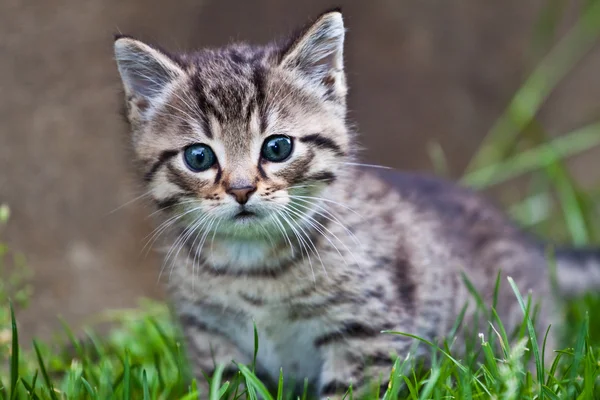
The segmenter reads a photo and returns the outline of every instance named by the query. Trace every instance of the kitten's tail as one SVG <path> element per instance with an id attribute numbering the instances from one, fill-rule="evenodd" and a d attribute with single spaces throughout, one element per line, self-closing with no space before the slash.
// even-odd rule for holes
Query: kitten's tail
<path id="1" fill-rule="evenodd" d="M 556 282 L 560 294 L 565 297 L 572 297 L 586 293 L 595 291 L 600 292 L 600 248 L 584 248 L 580 249 L 572 248 L 560 248 L 555 250 Z"/>

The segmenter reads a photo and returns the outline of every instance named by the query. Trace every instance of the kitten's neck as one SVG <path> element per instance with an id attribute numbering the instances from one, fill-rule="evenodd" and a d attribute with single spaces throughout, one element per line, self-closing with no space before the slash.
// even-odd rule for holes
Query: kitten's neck
<path id="1" fill-rule="evenodd" d="M 206 249 L 203 256 L 206 267 L 218 270 L 227 270 L 231 272 L 238 273 L 246 271 L 262 269 L 276 269 L 293 258 L 293 252 L 285 239 L 259 240 L 254 240 L 245 238 L 223 237 L 215 240 L 210 249 Z"/>

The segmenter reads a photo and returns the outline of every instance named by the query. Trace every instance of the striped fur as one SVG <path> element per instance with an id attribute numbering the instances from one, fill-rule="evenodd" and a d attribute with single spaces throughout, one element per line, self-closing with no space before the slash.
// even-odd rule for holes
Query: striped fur
<path id="1" fill-rule="evenodd" d="M 293 37 L 263 46 L 241 44 L 174 55 L 129 37 L 117 37 L 114 49 L 126 96 L 127 115 L 132 128 L 132 141 L 142 178 L 163 219 L 154 236 L 164 237 L 169 245 L 164 267 L 169 272 L 169 290 L 187 336 L 187 351 L 198 375 L 213 371 L 213 363 L 250 362 L 254 351 L 253 322 L 257 325 L 260 343 L 256 370 L 267 380 L 275 381 L 280 370 L 301 384 L 306 377 L 312 388 L 321 398 L 341 396 L 352 383 L 355 391 L 364 390 L 372 378 L 387 378 L 394 355 L 407 356 L 414 343 L 406 337 L 381 333 L 384 329 L 413 333 L 432 341 L 444 338 L 470 296 L 460 273 L 465 272 L 486 301 L 491 301 L 496 275 L 503 277 L 497 310 L 510 331 L 522 316 L 504 277 L 512 275 L 523 291 L 531 290 L 535 298 L 546 300 L 538 319 L 542 328 L 555 317 L 543 247 L 509 223 L 501 213 L 471 192 L 432 178 L 362 169 L 352 163 L 356 148 L 354 135 L 346 120 L 346 83 L 343 66 L 344 27 L 340 11 L 327 11 Z M 559 252 L 559 279 L 569 267 L 579 278 L 565 279 L 564 292 L 570 294 L 600 286 L 598 253 Z M 184 149 L 193 144 L 209 145 L 218 161 L 203 172 L 191 172 L 184 160 Z M 260 153 L 264 142 L 270 135 L 285 135 L 292 139 L 292 154 L 282 162 L 269 161 Z M 231 192 L 249 187 L 248 201 L 242 205 Z M 476 328 L 472 306 L 465 314 L 466 327 Z M 595 278 L 586 282 L 582 271 Z"/>

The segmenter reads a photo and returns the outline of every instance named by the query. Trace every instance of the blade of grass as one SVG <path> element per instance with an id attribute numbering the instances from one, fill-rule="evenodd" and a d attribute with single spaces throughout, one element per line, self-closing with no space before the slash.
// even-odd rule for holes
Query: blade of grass
<path id="1" fill-rule="evenodd" d="M 36 386 L 37 382 L 38 375 L 38 371 L 36 368 L 36 370 L 33 377 L 31 385 L 32 391 L 35 391 Z"/>
<path id="2" fill-rule="evenodd" d="M 578 334 L 577 339 L 574 350 L 573 357 L 572 369 L 569 377 L 573 380 L 577 377 L 580 364 L 584 357 L 585 350 L 586 346 L 586 338 L 589 327 L 589 315 L 590 314 L 586 313 L 584 320 Z"/>
<path id="3" fill-rule="evenodd" d="M 220 388 L 218 393 L 219 399 L 223 397 L 227 391 L 230 385 L 230 383 L 229 382 L 225 382 Z"/>
<path id="4" fill-rule="evenodd" d="M 551 327 L 551 325 L 549 325 L 545 333 L 543 341 L 541 359 L 544 364 L 545 362 L 546 358 L 546 350 L 547 340 Z"/>
<path id="5" fill-rule="evenodd" d="M 272 396 L 266 387 L 256 376 L 252 371 L 242 364 L 238 364 L 238 368 L 244 377 L 246 381 L 248 388 L 253 387 L 264 400 L 273 400 Z"/>
<path id="6" fill-rule="evenodd" d="M 600 144 L 600 123 L 594 123 L 564 135 L 531 149 L 523 151 L 512 157 L 472 171 L 464 175 L 461 179 L 462 183 L 477 190 L 481 190 L 501 183 L 525 174 L 551 165 L 564 158 L 580 153 Z"/>
<path id="7" fill-rule="evenodd" d="M 302 395 L 301 400 L 307 400 L 308 392 L 308 380 L 309 379 L 305 378 L 303 387 L 303 391 Z"/>
<path id="8" fill-rule="evenodd" d="M 540 358 L 540 354 L 538 344 L 536 333 L 531 319 L 529 316 L 528 308 L 525 304 L 518 288 L 512 277 L 507 277 L 509 283 L 525 316 L 526 320 L 527 328 L 529 333 L 531 344 L 533 354 L 536 365 L 537 377 L 539 386 L 539 390 L 540 396 L 543 396 L 543 387 L 544 367 L 542 362 Z"/>
<path id="9" fill-rule="evenodd" d="M 283 375 L 283 370 L 284 369 L 280 368 L 280 372 L 278 380 L 277 399 L 278 400 L 283 400 L 283 386 L 284 382 Z"/>
<path id="10" fill-rule="evenodd" d="M 252 365 L 252 372 L 255 373 L 255 369 L 257 356 L 259 343 L 258 337 L 258 333 L 255 321 L 253 321 L 254 344 L 254 351 Z"/>
<path id="11" fill-rule="evenodd" d="M 225 365 L 223 364 L 218 364 L 215 370 L 210 383 L 209 396 L 210 400 L 219 400 L 220 398 L 219 394 L 219 390 Z"/>
<path id="12" fill-rule="evenodd" d="M 52 400 L 58 400 L 58 398 L 55 391 L 54 392 L 54 387 L 50 378 L 47 372 L 43 358 L 39 349 L 38 343 L 34 339 L 33 344 L 34 348 L 42 376 L 47 387 Z"/>
<path id="13" fill-rule="evenodd" d="M 150 400 L 150 395 L 148 383 L 146 370 L 144 369 L 142 372 L 142 384 L 143 396 L 143 400 Z"/>
<path id="14" fill-rule="evenodd" d="M 590 236 L 588 230 L 584 213 L 577 194 L 576 185 L 564 166 L 559 161 L 547 166 L 546 170 L 548 175 L 553 183 L 558 194 L 566 225 L 574 244 L 580 246 L 589 243 Z"/>
<path id="15" fill-rule="evenodd" d="M 11 318 L 11 332 L 12 336 L 11 340 L 12 344 L 10 370 L 10 399 L 14 399 L 16 395 L 17 389 L 17 385 L 19 377 L 19 353 L 18 332 L 16 320 L 13 306 L 12 301 L 9 301 L 9 305 Z"/>
<path id="16" fill-rule="evenodd" d="M 28 393 L 30 399 L 39 400 L 39 398 L 35 392 L 35 386 L 33 385 L 29 385 L 24 379 L 20 379 L 19 382 L 24 386 Z"/>
<path id="17" fill-rule="evenodd" d="M 475 300 L 480 311 L 486 312 L 486 308 L 485 303 L 483 299 L 480 294 L 467 276 L 464 272 L 461 272 L 462 279 L 471 295 Z"/>
<path id="18" fill-rule="evenodd" d="M 429 399 L 432 392 L 440 377 L 441 372 L 439 368 L 435 368 L 431 370 L 431 374 L 427 380 L 427 382 L 423 388 L 420 395 L 420 400 L 424 400 Z"/>
<path id="19" fill-rule="evenodd" d="M 64 319 L 62 317 L 58 319 L 60 323 L 71 344 L 75 349 L 77 355 L 81 361 L 85 361 L 86 359 L 81 345 L 79 340 L 77 340 L 74 334 Z"/>
<path id="20" fill-rule="evenodd" d="M 397 371 L 401 371 L 400 366 L 400 358 L 396 357 L 390 373 L 390 378 L 388 386 L 383 396 L 383 400 L 391 400 L 397 398 L 398 386 L 398 381 L 401 374 Z"/>
<path id="21" fill-rule="evenodd" d="M 449 354 L 438 346 L 431 342 L 427 340 L 416 335 L 404 332 L 396 331 L 382 331 L 382 333 L 394 334 L 408 337 L 416 340 L 427 345 L 431 348 L 439 351 L 460 369 L 461 371 L 466 373 L 469 370 Z M 477 377 L 473 376 L 473 378 L 482 388 L 489 396 L 493 396 Z"/>
<path id="22" fill-rule="evenodd" d="M 131 394 L 130 392 L 131 388 L 131 381 L 130 377 L 131 373 L 130 368 L 130 356 L 128 351 L 125 351 L 124 362 L 123 385 L 123 399 L 128 400 L 130 400 Z"/>

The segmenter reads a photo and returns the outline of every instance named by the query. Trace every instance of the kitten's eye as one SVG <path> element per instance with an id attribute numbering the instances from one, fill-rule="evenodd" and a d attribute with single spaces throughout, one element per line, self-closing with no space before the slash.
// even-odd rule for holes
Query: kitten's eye
<path id="1" fill-rule="evenodd" d="M 198 144 L 187 147 L 184 151 L 184 159 L 186 164 L 189 169 L 195 172 L 200 172 L 204 171 L 208 169 L 214 165 L 216 161 L 216 157 L 214 153 L 210 147 L 206 145 L 202 144 Z"/>
<path id="2" fill-rule="evenodd" d="M 287 159 L 291 155 L 293 147 L 292 141 L 289 137 L 281 135 L 274 135 L 267 138 L 264 143 L 261 150 L 262 156 L 265 159 L 272 162 L 281 162 Z"/>

